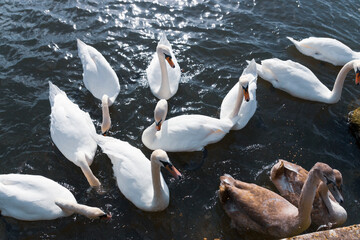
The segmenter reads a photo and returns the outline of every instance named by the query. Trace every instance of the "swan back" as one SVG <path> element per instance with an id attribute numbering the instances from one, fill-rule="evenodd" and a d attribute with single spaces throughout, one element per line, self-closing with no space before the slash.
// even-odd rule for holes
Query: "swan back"
<path id="1" fill-rule="evenodd" d="M 76 203 L 76 200 L 69 190 L 50 179 L 36 175 L 14 174 L 4 174 L 0 176 L 0 205 L 1 215 L 12 217 L 17 219 L 29 221 L 42 220 L 49 220 L 73 214 L 72 213 L 61 211 L 63 210 L 54 203 L 59 199 L 64 200 L 69 202 Z"/>
<path id="2" fill-rule="evenodd" d="M 233 121 L 227 118 L 223 119 L 218 119 L 202 115 L 181 115 L 164 121 L 161 126 L 161 130 L 157 131 L 155 123 L 145 129 L 142 135 L 142 141 L 146 147 L 153 150 L 158 149 L 162 149 L 168 152 L 195 151 L 201 151 L 206 145 L 220 141 L 230 130 L 234 125 L 238 117 Z"/>
<path id="3" fill-rule="evenodd" d="M 85 43 L 78 39 L 77 38 L 78 54 L 82 62 L 83 68 L 83 79 L 85 86 L 93 95 L 95 97 L 101 100 L 104 94 L 109 95 L 109 105 L 112 105 L 120 91 L 120 86 L 118 78 L 115 72 L 107 61 L 100 52 L 93 47 L 85 44 Z"/>
<path id="4" fill-rule="evenodd" d="M 325 61 L 337 66 L 341 66 L 352 60 L 360 58 L 360 53 L 355 52 L 347 46 L 341 42 L 335 39 L 329 38 L 315 37 L 311 37 L 304 39 L 300 41 L 297 41 L 290 37 L 287 37 L 295 46 L 299 51 L 305 55 L 312 57 L 318 60 Z"/>
<path id="5" fill-rule="evenodd" d="M 49 82 L 49 97 L 51 105 L 50 126 L 50 132 L 52 140 L 65 157 L 79 166 L 79 153 L 83 153 L 87 158 L 89 166 L 91 164 L 96 151 L 97 145 L 93 138 L 96 133 L 94 125 L 89 114 L 83 111 L 67 97 L 66 93 L 62 91 L 55 85 Z"/>
<path id="6" fill-rule="evenodd" d="M 313 72 L 306 67 L 296 62 L 289 60 L 285 61 L 275 58 L 270 59 L 262 60 L 261 65 L 257 65 L 258 75 L 265 80 L 270 82 L 274 87 L 282 90 L 290 94 L 295 97 L 297 97 L 308 100 L 329 103 L 333 103 L 332 92 L 315 76 Z"/>
<path id="7" fill-rule="evenodd" d="M 255 112 L 257 107 L 256 93 L 257 85 L 257 76 L 256 63 L 254 59 L 252 60 L 248 62 L 248 66 L 244 69 L 242 74 L 238 81 L 228 93 L 223 100 L 221 104 L 220 119 L 222 119 L 230 115 L 233 110 L 234 106 L 234 101 L 235 103 L 239 92 L 239 82 L 243 76 L 248 80 L 248 90 L 250 101 L 243 101 L 240 108 L 238 115 L 241 116 L 232 129 L 233 130 L 238 130 L 244 128 L 250 119 L 251 119 Z"/>

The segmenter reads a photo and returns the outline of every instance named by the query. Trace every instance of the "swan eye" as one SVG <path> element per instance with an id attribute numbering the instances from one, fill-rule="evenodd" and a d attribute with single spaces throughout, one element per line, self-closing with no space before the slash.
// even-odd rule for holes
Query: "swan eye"
<path id="1" fill-rule="evenodd" d="M 165 59 L 167 58 L 172 59 L 171 56 L 164 53 Z"/>
<path id="2" fill-rule="evenodd" d="M 171 169 L 172 165 L 171 164 L 165 161 L 163 161 L 159 160 L 166 169 L 166 166 L 169 166 Z"/>
<path id="3" fill-rule="evenodd" d="M 158 122 L 156 122 L 156 126 L 159 126 L 161 124 L 162 120 L 162 119 Z"/>

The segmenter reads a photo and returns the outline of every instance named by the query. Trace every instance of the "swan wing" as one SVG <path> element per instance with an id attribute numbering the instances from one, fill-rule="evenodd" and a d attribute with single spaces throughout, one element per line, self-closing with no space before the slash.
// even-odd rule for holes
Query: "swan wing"
<path id="1" fill-rule="evenodd" d="M 154 192 L 153 188 L 151 168 L 151 161 L 137 148 L 124 141 L 110 137 L 98 136 L 102 139 L 98 143 L 104 153 L 108 155 L 113 165 L 114 176 L 116 177 L 117 183 L 120 190 L 128 200 L 129 200 L 137 207 L 143 210 L 151 210 L 153 203 Z M 169 190 L 160 172 L 161 186 L 168 198 L 169 196 Z"/>
<path id="2" fill-rule="evenodd" d="M 98 50 L 91 46 L 87 45 L 80 40 L 78 40 L 78 54 L 81 60 L 83 67 L 83 80 L 86 87 L 95 97 L 101 100 L 104 94 L 109 95 L 111 105 L 115 100 L 120 91 L 120 87 L 118 78 L 115 72 L 112 68 L 108 62 Z"/>
<path id="3" fill-rule="evenodd" d="M 228 176 L 222 176 L 220 186 L 220 199 L 226 212 L 239 228 L 246 229 L 251 229 L 258 232 L 262 232 L 262 233 L 281 236 L 288 226 L 289 219 L 296 216 L 298 211 L 292 204 L 277 194 L 267 189 L 254 184 L 250 184 L 233 179 Z"/>
<path id="4" fill-rule="evenodd" d="M 356 53 L 347 46 L 341 42 L 335 39 L 331 38 L 310 37 L 302 40 L 301 41 L 297 41 L 292 38 L 288 37 L 289 40 L 292 41 L 298 50 L 305 55 L 310 56 L 316 59 L 330 63 L 337 66 L 341 66 L 352 60 L 356 58 Z"/>
<path id="5" fill-rule="evenodd" d="M 280 193 L 280 195 L 289 201 L 295 206 L 298 206 L 299 201 L 302 188 L 306 180 L 308 175 L 308 171 L 307 171 L 300 166 L 281 159 L 278 163 L 273 166 L 271 170 L 270 178 Z"/>
<path id="6" fill-rule="evenodd" d="M 332 92 L 323 84 L 320 81 L 309 69 L 302 65 L 296 62 L 290 60 L 284 61 L 279 59 L 274 58 L 261 61 L 261 70 L 258 74 L 265 80 L 271 82 L 274 87 L 282 90 L 287 92 L 293 96 L 309 100 L 318 101 L 325 101 L 329 99 Z"/>
<path id="7" fill-rule="evenodd" d="M 4 174 L 0 176 L 0 209 L 2 215 L 13 217 L 17 219 L 30 221 L 37 220 L 49 220 L 69 215 L 61 210 L 55 203 L 56 199 L 61 199 L 77 203 L 76 200 L 69 190 L 49 179 L 41 176 L 20 174 Z"/>

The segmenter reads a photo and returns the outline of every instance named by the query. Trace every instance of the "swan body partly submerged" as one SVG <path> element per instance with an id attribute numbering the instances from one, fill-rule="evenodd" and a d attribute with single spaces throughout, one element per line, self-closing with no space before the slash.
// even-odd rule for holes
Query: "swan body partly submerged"
<path id="1" fill-rule="evenodd" d="M 240 231 L 253 231 L 276 238 L 290 237 L 299 234 L 307 229 L 311 223 L 311 219 L 310 215 L 317 188 L 321 181 L 327 184 L 334 197 L 340 202 L 342 202 L 342 197 L 335 183 L 335 176 L 333 171 L 327 164 L 321 163 L 316 163 L 309 173 L 306 181 L 302 190 L 298 208 L 284 198 L 268 189 L 256 185 L 243 182 L 235 179 L 228 175 L 220 176 L 220 187 L 219 196 L 224 209 L 236 228 Z"/>
<path id="2" fill-rule="evenodd" d="M 151 91 L 158 99 L 165 99 L 167 100 L 177 93 L 181 72 L 179 65 L 173 52 L 170 44 L 166 37 L 165 33 L 161 33 L 161 37 L 149 66 L 146 70 L 147 77 Z M 165 59 L 168 63 L 166 65 Z"/>
<path id="3" fill-rule="evenodd" d="M 50 220 L 62 217 L 71 216 L 74 212 L 83 215 L 89 218 L 110 218 L 110 215 L 108 215 L 99 208 L 91 207 L 77 203 L 76 199 L 69 190 L 52 180 L 42 176 L 37 175 L 15 174 L 2 174 L 0 177 L 0 207 L 1 215 L 15 218 L 21 220 L 29 221 L 44 220 Z"/>
<path id="4" fill-rule="evenodd" d="M 336 66 L 342 66 L 351 61 L 356 59 L 360 59 L 360 52 L 356 52 L 351 49 L 347 46 L 341 42 L 335 39 L 330 38 L 312 37 L 307 38 L 300 41 L 297 41 L 290 37 L 287 37 L 295 46 L 299 51 L 305 55 L 309 56 L 322 61 L 328 62 Z"/>
<path id="5" fill-rule="evenodd" d="M 115 177 L 119 188 L 126 198 L 132 202 L 135 206 L 145 211 L 163 211 L 169 204 L 169 189 L 159 169 L 162 167 L 166 168 L 176 179 L 182 176 L 171 163 L 165 151 L 159 149 L 154 151 L 151 155 L 150 160 L 137 148 L 134 147 L 127 142 L 116 139 L 111 137 L 107 137 L 99 135 L 97 141 L 102 150 L 111 160 Z"/>
<path id="6" fill-rule="evenodd" d="M 81 60 L 83 67 L 83 81 L 87 89 L 91 92 L 93 96 L 102 101 L 102 109 L 103 119 L 101 129 L 103 133 L 109 129 L 111 125 L 111 121 L 108 107 L 113 104 L 120 91 L 120 86 L 118 78 L 115 72 L 107 61 L 100 52 L 93 47 L 84 43 L 81 40 L 77 39 L 78 54 Z"/>
<path id="7" fill-rule="evenodd" d="M 50 134 L 53 142 L 65 157 L 76 165 L 81 168 L 88 181 L 91 186 L 99 186 L 100 182 L 94 175 L 89 167 L 92 163 L 97 148 L 97 144 L 93 137 L 96 133 L 94 125 L 88 113 L 83 111 L 67 97 L 66 93 L 50 82 L 49 83 L 49 98 L 51 106 L 50 125 Z"/>
<path id="8" fill-rule="evenodd" d="M 244 70 L 241 77 L 249 79 L 248 89 L 249 95 L 250 100 L 242 103 L 238 114 L 240 118 L 232 128 L 232 130 L 238 130 L 244 128 L 255 112 L 257 107 L 256 93 L 257 85 L 257 78 L 256 63 L 254 59 L 249 62 L 247 67 Z M 239 80 L 237 82 L 224 98 L 221 105 L 220 115 L 220 119 L 227 117 L 233 110 L 239 91 Z"/>
<path id="9" fill-rule="evenodd" d="M 332 104 L 338 102 L 340 98 L 345 78 L 350 70 L 354 69 L 356 76 L 356 84 L 360 84 L 360 60 L 354 60 L 347 63 L 342 67 L 338 74 L 334 84 L 333 90 L 329 90 L 314 74 L 313 72 L 306 67 L 296 62 L 290 60 L 284 61 L 276 58 L 261 60 L 261 64 L 257 64 L 257 70 L 260 77 L 269 82 L 276 88 L 283 90 L 293 96 L 307 100 Z"/>

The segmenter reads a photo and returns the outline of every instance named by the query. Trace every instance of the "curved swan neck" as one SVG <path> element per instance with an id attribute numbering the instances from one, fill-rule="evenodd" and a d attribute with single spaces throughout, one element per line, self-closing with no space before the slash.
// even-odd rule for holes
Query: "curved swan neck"
<path id="1" fill-rule="evenodd" d="M 327 186 L 326 187 L 325 183 L 321 182 L 318 189 L 319 194 L 326 207 L 327 208 L 330 215 L 332 215 L 334 214 L 334 210 L 330 199 L 329 196 L 329 192 Z"/>
<path id="2" fill-rule="evenodd" d="M 160 48 L 157 48 L 157 53 L 159 61 L 161 73 L 161 85 L 159 91 L 159 95 L 163 98 L 167 100 L 169 97 L 170 99 L 170 87 L 168 77 L 168 73 L 164 56 L 165 55 L 161 52 Z"/>
<path id="3" fill-rule="evenodd" d="M 300 224 L 307 228 L 311 223 L 311 217 L 310 217 L 312 209 L 313 202 L 315 197 L 317 188 L 320 181 L 320 179 L 319 178 L 315 176 L 315 172 L 314 170 L 310 170 L 308 177 L 303 186 L 300 197 L 298 211 L 298 216 Z"/>
<path id="4" fill-rule="evenodd" d="M 236 101 L 234 105 L 234 108 L 231 114 L 229 115 L 230 119 L 231 119 L 237 116 L 240 110 L 240 108 L 242 104 L 244 96 L 241 84 L 239 82 L 239 87 L 237 96 Z"/>
<path id="5" fill-rule="evenodd" d="M 107 95 L 105 94 L 102 98 L 102 122 L 101 129 L 102 133 L 104 133 L 108 130 L 109 130 L 111 125 L 111 121 L 109 111 L 109 99 Z"/>
<path id="6" fill-rule="evenodd" d="M 156 205 L 162 205 L 165 200 L 164 199 L 163 194 L 163 190 L 161 186 L 160 171 L 160 167 L 152 158 L 151 161 L 151 167 L 153 186 L 154 193 L 153 204 Z"/>
<path id="7" fill-rule="evenodd" d="M 341 69 L 338 74 L 333 87 L 331 99 L 334 100 L 330 102 L 336 103 L 339 99 L 340 99 L 343 86 L 346 76 L 351 69 L 353 69 L 353 61 L 349 61 L 351 62 L 346 63 Z"/>

